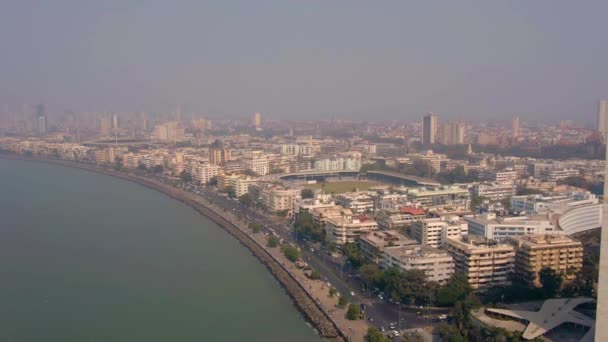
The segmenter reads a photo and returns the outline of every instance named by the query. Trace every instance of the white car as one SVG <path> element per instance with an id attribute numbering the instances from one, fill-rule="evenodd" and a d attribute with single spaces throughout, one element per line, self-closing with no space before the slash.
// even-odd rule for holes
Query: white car
<path id="1" fill-rule="evenodd" d="M 400 333 L 396 330 L 394 330 L 393 333 L 394 336 L 396 337 L 400 336 Z"/>
<path id="2" fill-rule="evenodd" d="M 350 293 L 351 296 L 355 296 L 355 294 L 352 290 Z"/>

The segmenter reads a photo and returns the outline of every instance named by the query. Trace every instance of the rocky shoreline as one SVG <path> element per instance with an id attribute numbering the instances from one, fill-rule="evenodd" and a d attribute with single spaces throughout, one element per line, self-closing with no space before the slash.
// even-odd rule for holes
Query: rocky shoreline
<path id="1" fill-rule="evenodd" d="M 82 169 L 115 177 L 134 182 L 167 195 L 188 205 L 223 228 L 233 236 L 243 245 L 248 248 L 257 259 L 264 265 L 287 292 L 296 307 L 318 332 L 322 337 L 337 341 L 343 341 L 347 340 L 345 333 L 341 331 L 332 319 L 323 311 L 319 305 L 305 289 L 284 266 L 243 230 L 205 203 L 191 194 L 171 186 L 162 183 L 150 178 L 132 174 L 102 168 L 92 165 L 53 159 L 0 154 L 0 158 L 36 161 Z"/>

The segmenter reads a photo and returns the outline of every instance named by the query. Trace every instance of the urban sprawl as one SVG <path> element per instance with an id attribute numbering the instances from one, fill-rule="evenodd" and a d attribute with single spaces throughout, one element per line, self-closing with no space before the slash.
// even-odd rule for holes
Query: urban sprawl
<path id="1" fill-rule="evenodd" d="M 595 321 L 587 314 L 575 321 L 566 317 L 574 307 L 596 296 L 597 274 L 589 276 L 586 271 L 587 249 L 580 237 L 598 231 L 602 224 L 602 197 L 605 172 L 605 138 L 608 131 L 608 101 L 601 101 L 596 127 L 581 127 L 573 120 L 550 124 L 528 122 L 514 116 L 506 122 L 480 123 L 440 120 L 440 116 L 429 112 L 417 123 L 380 123 L 339 120 L 293 122 L 263 119 L 261 113 L 254 113 L 251 119 L 210 119 L 195 115 L 183 115 L 179 108 L 172 113 L 154 116 L 141 113 L 94 114 L 47 114 L 44 104 L 8 115 L 0 123 L 0 152 L 6 154 L 83 163 L 170 181 L 203 196 L 210 191 L 238 205 L 244 213 L 252 210 L 278 223 L 288 234 L 282 240 L 286 257 L 307 271 L 309 279 L 327 283 L 326 271 L 308 265 L 306 256 L 290 251 L 290 246 L 333 260 L 329 268 L 355 289 L 348 301 L 384 306 L 403 305 L 416 315 L 417 323 L 386 320 L 388 308 L 374 317 L 364 304 L 343 306 L 348 318 L 368 325 L 367 338 L 392 338 L 406 333 L 424 339 L 426 333 L 471 338 L 476 321 L 487 330 L 512 338 L 559 340 L 562 333 L 592 340 Z M 530 309 L 536 316 L 511 309 L 506 303 L 542 300 L 542 307 Z M 578 329 L 557 330 L 564 323 L 575 325 Z M 269 240 L 276 234 L 272 231 L 265 233 Z M 541 312 L 548 317 L 536 318 Z"/>

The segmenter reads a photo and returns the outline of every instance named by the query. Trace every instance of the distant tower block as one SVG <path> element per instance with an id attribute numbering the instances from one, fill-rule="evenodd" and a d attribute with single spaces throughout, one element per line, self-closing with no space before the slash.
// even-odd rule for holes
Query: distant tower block
<path id="1" fill-rule="evenodd" d="M 517 116 L 513 118 L 512 125 L 512 137 L 514 140 L 518 138 L 520 135 L 520 120 L 519 116 Z"/>
<path id="2" fill-rule="evenodd" d="M 256 130 L 257 131 L 261 131 L 261 113 L 259 112 L 255 112 L 254 115 L 253 120 L 253 124 Z"/>
<path id="3" fill-rule="evenodd" d="M 433 144 L 436 142 L 437 126 L 437 116 L 433 113 L 427 113 L 423 118 L 423 123 L 422 142 L 424 145 Z"/>

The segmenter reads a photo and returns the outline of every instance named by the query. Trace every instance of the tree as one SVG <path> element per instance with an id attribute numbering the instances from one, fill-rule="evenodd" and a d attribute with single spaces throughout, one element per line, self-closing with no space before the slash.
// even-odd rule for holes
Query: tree
<path id="1" fill-rule="evenodd" d="M 369 329 L 368 327 L 366 338 L 367 342 L 388 342 L 391 340 L 383 334 L 380 330 L 375 327 L 370 327 Z"/>
<path id="2" fill-rule="evenodd" d="M 215 186 L 217 185 L 217 176 L 214 176 L 209 179 L 208 185 Z"/>
<path id="3" fill-rule="evenodd" d="M 123 166 L 123 162 L 121 157 L 120 156 L 116 156 L 115 160 L 115 164 L 114 166 L 115 170 L 119 171 L 121 170 Z"/>
<path id="4" fill-rule="evenodd" d="M 279 238 L 273 235 L 272 235 L 267 238 L 267 246 L 271 248 L 274 248 L 278 246 L 279 244 Z"/>
<path id="5" fill-rule="evenodd" d="M 348 308 L 346 315 L 346 318 L 350 320 L 357 320 L 359 317 L 359 313 L 360 313 L 359 309 L 359 305 L 355 303 L 351 303 Z"/>
<path id="6" fill-rule="evenodd" d="M 341 296 L 340 298 L 339 296 L 338 302 L 338 306 L 342 308 L 346 306 L 348 302 L 345 296 Z"/>
<path id="7" fill-rule="evenodd" d="M 236 197 L 236 193 L 235 189 L 231 186 L 228 186 L 227 189 L 227 193 L 229 198 L 234 198 Z"/>
<path id="8" fill-rule="evenodd" d="M 342 246 L 342 251 L 347 258 L 348 260 L 354 268 L 358 268 L 363 264 L 365 260 L 363 254 L 356 243 L 347 243 Z"/>
<path id="9" fill-rule="evenodd" d="M 193 179 L 191 174 L 185 170 L 183 170 L 180 174 L 179 176 L 182 181 L 182 182 L 186 183 L 190 183 L 192 180 Z"/>
<path id="10" fill-rule="evenodd" d="M 248 228 L 252 230 L 255 233 L 259 232 L 261 229 L 261 224 L 256 222 L 249 222 L 248 224 Z"/>
<path id="11" fill-rule="evenodd" d="M 144 171 L 147 171 L 147 166 L 146 168 L 145 164 L 141 163 L 139 163 L 137 167 L 137 169 Z"/>
<path id="12" fill-rule="evenodd" d="M 245 207 L 251 207 L 251 206 L 253 202 L 249 193 L 245 193 L 238 198 L 239 203 Z"/>
<path id="13" fill-rule="evenodd" d="M 283 247 L 283 253 L 287 259 L 293 262 L 298 261 L 300 258 L 301 254 L 299 249 L 293 246 L 287 245 Z"/>
<path id="14" fill-rule="evenodd" d="M 300 194 L 303 199 L 312 198 L 314 198 L 315 195 L 314 190 L 313 190 L 309 188 L 306 188 L 302 189 Z"/>
<path id="15" fill-rule="evenodd" d="M 452 306 L 458 301 L 464 300 L 471 291 L 468 280 L 464 274 L 460 273 L 454 273 L 445 286 L 440 289 L 437 294 L 437 304 L 441 306 Z"/>
<path id="16" fill-rule="evenodd" d="M 329 290 L 329 295 L 330 297 L 334 297 L 337 293 L 337 289 L 333 287 L 330 287 Z"/>
<path id="17" fill-rule="evenodd" d="M 391 340 L 383 334 L 380 330 L 375 327 L 371 327 L 367 329 L 367 334 L 366 336 L 367 342 L 388 342 Z"/>
<path id="18" fill-rule="evenodd" d="M 382 280 L 383 274 L 378 265 L 374 264 L 366 264 L 361 266 L 359 270 L 360 275 L 362 280 L 366 282 L 369 285 L 377 285 Z"/>
<path id="19" fill-rule="evenodd" d="M 542 285 L 542 289 L 544 294 L 546 298 L 552 298 L 556 296 L 561 287 L 563 280 L 560 274 L 559 274 L 554 270 L 547 267 L 542 269 L 539 273 L 540 281 Z"/>
<path id="20" fill-rule="evenodd" d="M 162 165 L 155 165 L 153 169 L 153 173 L 158 174 L 163 172 L 163 170 L 164 170 Z"/>
<path id="21" fill-rule="evenodd" d="M 317 270 L 313 270 L 310 275 L 310 278 L 314 280 L 316 280 L 321 279 L 321 275 L 319 271 Z"/>
<path id="22" fill-rule="evenodd" d="M 296 217 L 294 224 L 294 228 L 298 236 L 306 237 L 313 241 L 318 242 L 322 242 L 325 240 L 326 234 L 325 230 L 321 228 L 318 224 L 314 222 L 312 215 L 307 211 L 305 212 L 300 212 Z"/>

